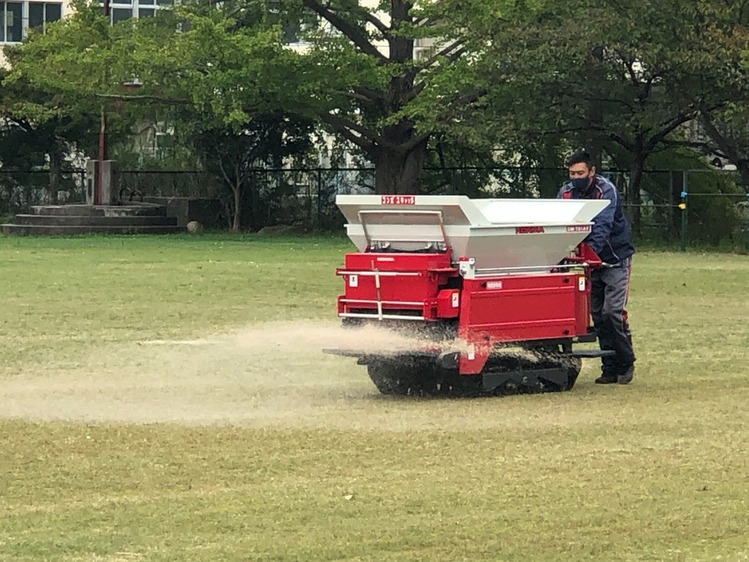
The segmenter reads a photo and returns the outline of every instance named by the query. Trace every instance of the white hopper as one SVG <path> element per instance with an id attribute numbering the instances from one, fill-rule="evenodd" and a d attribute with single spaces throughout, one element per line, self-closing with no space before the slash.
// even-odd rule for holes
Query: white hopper
<path id="1" fill-rule="evenodd" d="M 451 247 L 453 263 L 463 256 L 475 258 L 477 269 L 551 267 L 570 253 L 588 234 L 592 219 L 610 204 L 608 200 L 516 199 L 470 199 L 465 196 L 415 196 L 339 195 L 335 201 L 347 220 L 347 234 L 361 253 L 370 246 L 377 247 L 387 244 L 390 250 L 417 251 L 445 242 Z"/>

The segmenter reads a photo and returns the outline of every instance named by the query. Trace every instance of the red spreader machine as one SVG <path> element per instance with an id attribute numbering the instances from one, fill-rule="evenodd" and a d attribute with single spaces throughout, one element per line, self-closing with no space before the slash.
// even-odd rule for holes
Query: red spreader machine
<path id="1" fill-rule="evenodd" d="M 350 349 L 325 349 L 329 353 L 357 358 L 381 393 L 398 395 L 461 394 L 505 394 L 570 390 L 576 382 L 583 357 L 599 357 L 603 352 L 593 349 L 573 349 L 574 344 L 596 341 L 590 322 L 590 271 L 602 266 L 600 258 L 582 241 L 591 231 L 592 219 L 610 203 L 606 200 L 512 199 L 471 199 L 461 196 L 339 195 L 336 201 L 347 222 L 347 234 L 359 251 L 345 255 L 344 266 L 335 272 L 344 280 L 344 293 L 338 297 L 338 314 L 345 328 L 360 330 L 362 346 Z M 369 346 L 371 328 L 393 334 L 393 346 Z"/>

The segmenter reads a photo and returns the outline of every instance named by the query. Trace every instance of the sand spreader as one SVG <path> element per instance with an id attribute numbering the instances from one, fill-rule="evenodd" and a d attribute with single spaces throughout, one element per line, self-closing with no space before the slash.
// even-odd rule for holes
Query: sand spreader
<path id="1" fill-rule="evenodd" d="M 595 349 L 575 349 L 576 344 L 596 341 L 590 322 L 590 271 L 604 264 L 583 241 L 591 231 L 592 219 L 610 203 L 606 200 L 512 199 L 473 199 L 463 196 L 338 195 L 336 202 L 346 219 L 347 234 L 358 250 L 345 255 L 344 266 L 335 271 L 344 280 L 344 293 L 338 297 L 338 314 L 345 328 L 361 331 L 361 346 L 324 350 L 329 353 L 357 358 L 379 391 L 385 394 L 503 394 L 570 390 L 581 370 L 581 357 L 599 357 L 602 352 Z M 369 340 L 372 327 L 393 335 L 393 345 L 372 346 Z"/>

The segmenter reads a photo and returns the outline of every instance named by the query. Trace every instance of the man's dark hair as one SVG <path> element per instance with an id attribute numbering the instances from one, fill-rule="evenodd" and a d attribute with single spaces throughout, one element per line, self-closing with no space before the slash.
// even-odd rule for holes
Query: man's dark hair
<path id="1" fill-rule="evenodd" d="M 567 167 L 571 166 L 575 164 L 584 163 L 590 168 L 594 166 L 594 162 L 592 156 L 584 149 L 579 149 L 567 158 L 566 165 Z"/>

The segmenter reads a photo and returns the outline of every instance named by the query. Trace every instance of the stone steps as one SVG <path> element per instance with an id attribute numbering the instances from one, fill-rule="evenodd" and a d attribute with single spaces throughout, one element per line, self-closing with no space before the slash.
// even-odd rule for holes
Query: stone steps
<path id="1" fill-rule="evenodd" d="M 105 205 L 95 206 L 91 205 L 33 206 L 30 214 L 19 214 L 15 216 L 13 223 L 0 225 L 2 234 L 26 236 L 63 236 L 87 234 L 163 234 L 185 232 L 184 226 L 179 226 L 177 217 L 167 216 L 166 206 L 146 203 L 129 203 L 121 205 Z"/>
<path id="2" fill-rule="evenodd" d="M 65 236 L 87 234 L 164 234 L 185 232 L 184 228 L 177 226 L 72 226 L 29 225 L 4 224 L 0 225 L 4 234 L 24 236 Z"/>
<path id="3" fill-rule="evenodd" d="M 177 226 L 177 217 L 150 215 L 116 216 L 59 215 L 41 214 L 17 214 L 13 221 L 14 225 L 60 226 L 155 226 Z"/>
<path id="4" fill-rule="evenodd" d="M 162 205 L 146 203 L 131 203 L 120 205 L 86 205 L 80 204 L 31 206 L 31 214 L 38 215 L 75 216 L 166 216 L 166 207 Z"/>

